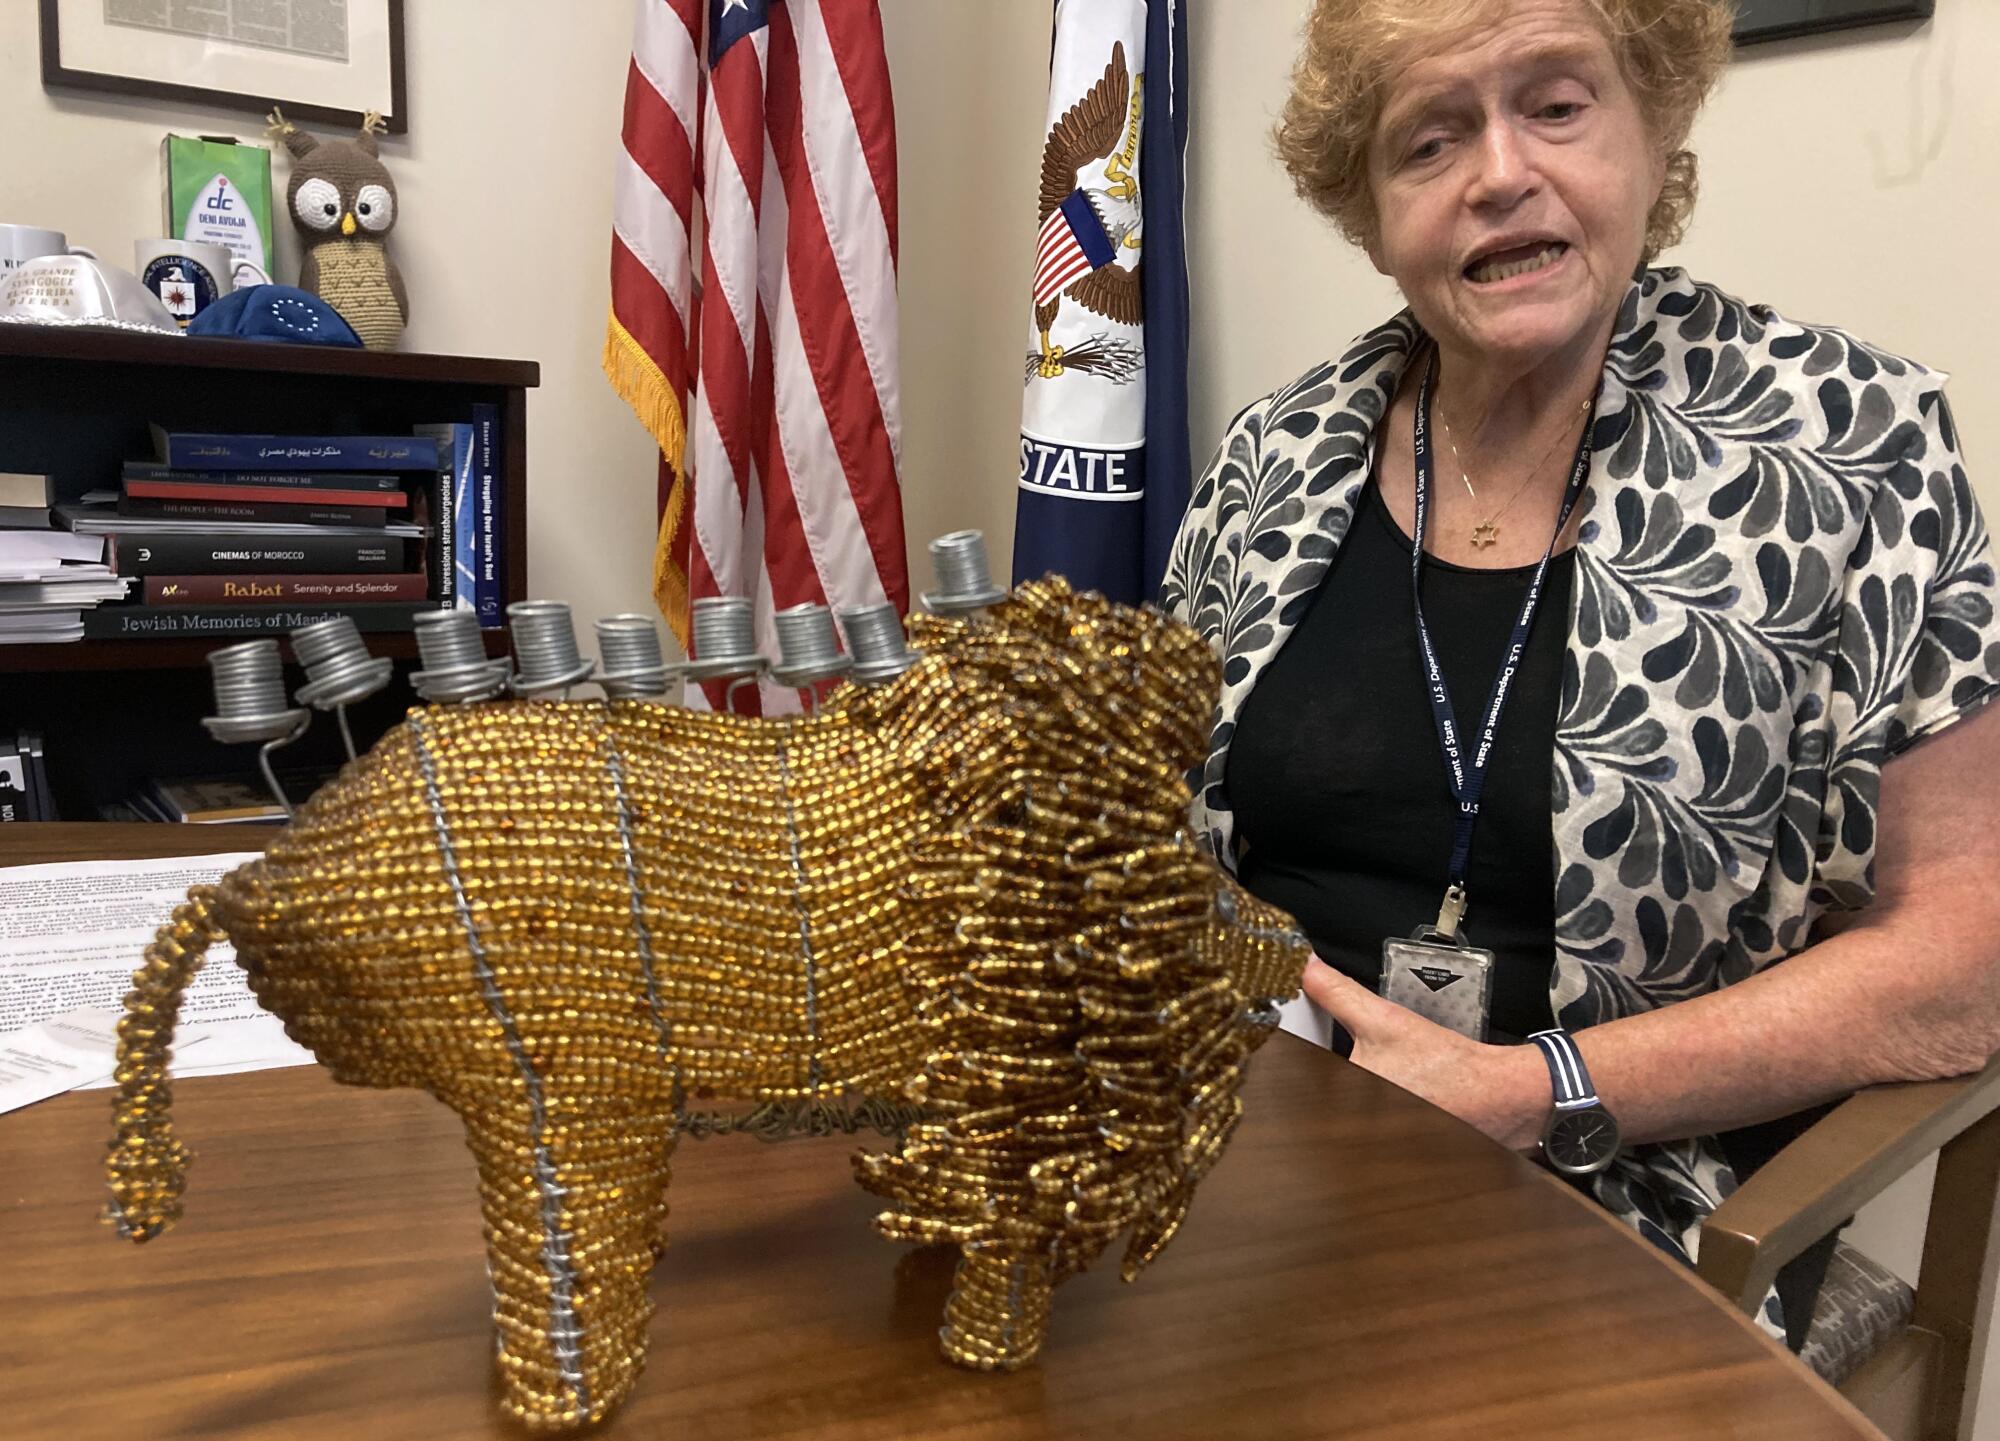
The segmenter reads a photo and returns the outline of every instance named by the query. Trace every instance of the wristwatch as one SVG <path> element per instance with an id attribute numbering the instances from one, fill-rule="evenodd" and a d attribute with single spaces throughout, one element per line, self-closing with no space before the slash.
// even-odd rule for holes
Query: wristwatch
<path id="1" fill-rule="evenodd" d="M 1589 1176 L 1608 1167 L 1620 1148 L 1620 1130 L 1614 1117 L 1598 1098 L 1571 1033 L 1559 1027 L 1532 1035 L 1529 1039 L 1540 1049 L 1549 1069 L 1553 1086 L 1554 1104 L 1541 1138 L 1542 1152 L 1553 1169 L 1570 1176 Z"/>

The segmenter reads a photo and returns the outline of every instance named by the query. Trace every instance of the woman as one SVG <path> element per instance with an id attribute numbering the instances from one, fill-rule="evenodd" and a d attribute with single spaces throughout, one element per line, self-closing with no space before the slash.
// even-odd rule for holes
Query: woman
<path id="1" fill-rule="evenodd" d="M 2000 1045 L 1999 929 L 2000 716 L 1986 716 L 1910 750 L 2000 693 L 1995 574 L 1936 373 L 1647 264 L 1682 233 L 1695 195 L 1689 125 L 1728 51 L 1729 10 L 1718 0 L 1318 0 L 1278 141 L 1300 190 L 1397 282 L 1410 308 L 1237 418 L 1196 490 L 1163 586 L 1162 604 L 1206 633 L 1225 660 L 1225 685 L 1192 817 L 1224 866 L 1300 919 L 1319 952 L 1304 987 L 1362 1064 L 1525 1152 L 1585 1079 L 1624 1134 L 1568 1165 L 1609 1209 L 1684 1259 L 1706 1214 L 1824 1104 L 1864 1085 L 1976 1071 Z M 1465 1035 L 1376 994 L 1385 954 L 1404 994 L 1481 981 L 1471 947 L 1490 951 L 1491 1000 Z M 1782 1278 L 1761 1319 L 1800 1345 L 1826 1247 Z M 1384 947 L 1428 925 L 1433 950 Z"/>

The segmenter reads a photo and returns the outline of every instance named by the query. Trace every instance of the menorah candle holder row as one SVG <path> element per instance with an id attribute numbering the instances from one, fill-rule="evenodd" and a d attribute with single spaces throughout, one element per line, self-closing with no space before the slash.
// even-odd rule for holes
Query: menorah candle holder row
<path id="1" fill-rule="evenodd" d="M 479 703 L 504 696 L 567 699 L 575 686 L 595 682 L 607 699 L 665 700 L 671 681 L 726 681 L 724 709 L 732 709 L 738 689 L 767 677 L 800 693 L 806 710 L 815 709 L 821 683 L 842 679 L 875 686 L 893 680 L 915 662 L 901 618 L 888 601 L 838 612 L 847 648 L 843 652 L 831 608 L 813 602 L 783 609 L 772 618 L 780 652 L 774 659 L 759 649 L 750 599 L 717 595 L 692 602 L 692 654 L 684 664 L 667 665 L 654 620 L 632 613 L 597 620 L 598 663 L 581 656 L 568 603 L 546 599 L 523 600 L 507 607 L 513 662 L 488 657 L 479 621 L 469 609 L 442 610 L 420 616 L 414 625 L 421 666 L 410 678 L 418 698 L 430 703 Z M 373 657 L 350 617 L 336 616 L 291 632 L 291 648 L 308 676 L 291 704 L 285 697 L 282 660 L 276 639 L 251 640 L 209 654 L 216 709 L 203 725 L 224 743 L 262 743 L 257 763 L 275 799 L 292 815 L 292 804 L 272 769 L 270 755 L 304 735 L 313 709 L 335 713 L 349 761 L 358 756 L 345 708 L 383 690 L 394 672 L 390 659 Z M 992 581 L 982 532 L 961 529 L 929 543 L 938 587 L 924 596 L 925 608 L 937 615 L 969 615 L 1004 600 L 1007 593 Z"/>

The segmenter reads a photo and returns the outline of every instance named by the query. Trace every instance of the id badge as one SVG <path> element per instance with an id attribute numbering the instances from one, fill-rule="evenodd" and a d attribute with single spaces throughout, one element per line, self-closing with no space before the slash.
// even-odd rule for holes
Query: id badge
<path id="1" fill-rule="evenodd" d="M 1379 993 L 1386 998 L 1453 1031 L 1481 1042 L 1487 1041 L 1495 959 L 1495 952 L 1454 942 L 1432 927 L 1424 926 L 1408 939 L 1385 939 Z"/>

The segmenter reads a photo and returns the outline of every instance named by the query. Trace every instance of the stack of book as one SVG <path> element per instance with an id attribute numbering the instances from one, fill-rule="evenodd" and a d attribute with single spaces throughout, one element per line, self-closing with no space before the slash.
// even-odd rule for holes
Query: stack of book
<path id="1" fill-rule="evenodd" d="M 191 824 L 281 824 L 289 817 L 260 777 L 226 776 L 182 779 L 148 778 L 128 800 L 99 807 L 103 819 Z M 279 782 L 296 802 L 308 797 L 333 774 L 325 769 L 278 772 Z"/>
<path id="2" fill-rule="evenodd" d="M 125 598 L 131 582 L 117 577 L 104 561 L 104 541 L 71 535 L 50 529 L 52 482 L 46 474 L 0 473 L 0 645 L 73 641 L 84 635 L 83 614 L 101 603 Z"/>
<path id="3" fill-rule="evenodd" d="M 170 432 L 155 426 L 153 459 L 123 463 L 116 490 L 100 489 L 54 509 L 57 521 L 79 536 L 104 537 L 110 571 L 139 585 L 130 602 L 84 617 L 83 633 L 93 637 L 261 635 L 283 633 L 334 614 L 348 614 L 363 631 L 409 630 L 418 614 L 435 608 L 479 608 L 482 462 L 495 473 L 486 494 L 499 494 L 490 418 L 483 428 L 478 420 L 420 428 L 416 435 L 281 436 Z M 502 622 L 498 564 L 493 571 L 490 625 Z"/>

